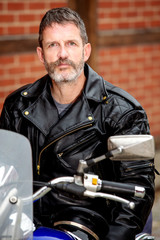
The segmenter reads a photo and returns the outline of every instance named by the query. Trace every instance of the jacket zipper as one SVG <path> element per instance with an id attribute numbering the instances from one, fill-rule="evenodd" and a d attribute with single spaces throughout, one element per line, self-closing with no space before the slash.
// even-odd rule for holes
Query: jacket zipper
<path id="1" fill-rule="evenodd" d="M 123 167 L 125 172 L 126 172 L 126 173 L 136 169 L 148 168 L 149 167 L 154 167 L 154 164 L 152 163 L 144 163 L 146 164 L 138 165 L 132 165 L 131 163 L 130 167 L 124 168 L 126 167 Z"/>
<path id="2" fill-rule="evenodd" d="M 70 147 L 63 150 L 63 152 L 57 154 L 58 157 L 60 157 L 64 156 L 68 153 L 75 149 L 79 146 L 81 146 L 81 145 L 89 140 L 91 141 L 91 140 L 95 138 L 95 133 L 90 134 L 89 136 L 82 140 L 79 140 L 79 142 Z"/>
<path id="3" fill-rule="evenodd" d="M 92 126 L 92 124 L 89 124 L 85 125 L 76 129 L 73 130 L 61 136 L 50 143 L 42 149 L 39 155 L 39 157 L 37 167 L 37 172 L 39 176 L 40 174 L 40 165 L 42 153 L 49 147 L 57 141 L 66 136 L 81 129 L 86 128 Z"/>

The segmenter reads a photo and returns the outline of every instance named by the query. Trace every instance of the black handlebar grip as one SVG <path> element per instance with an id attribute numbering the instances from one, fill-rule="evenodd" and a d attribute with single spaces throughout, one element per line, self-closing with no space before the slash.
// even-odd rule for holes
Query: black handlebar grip
<path id="1" fill-rule="evenodd" d="M 135 196 L 135 191 L 136 193 L 135 186 L 135 185 L 128 184 L 124 183 L 113 182 L 107 181 L 102 181 L 102 184 L 101 191 L 106 193 L 110 193 L 121 194 L 126 195 Z"/>
<path id="2" fill-rule="evenodd" d="M 65 192 L 73 194 L 77 196 L 83 196 L 86 189 L 85 187 L 77 185 L 78 184 L 72 183 L 59 183 L 55 185 L 56 189 L 61 191 L 65 191 Z"/>

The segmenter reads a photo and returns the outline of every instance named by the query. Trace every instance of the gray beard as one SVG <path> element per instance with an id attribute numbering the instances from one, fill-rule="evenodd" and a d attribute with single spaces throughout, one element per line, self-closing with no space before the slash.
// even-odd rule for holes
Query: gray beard
<path id="1" fill-rule="evenodd" d="M 57 83 L 71 83 L 76 81 L 81 74 L 84 68 L 84 61 L 83 56 L 80 61 L 77 65 L 72 61 L 67 59 L 66 60 L 60 59 L 59 59 L 55 62 L 48 63 L 45 59 L 44 61 L 45 67 L 48 73 L 52 80 L 53 80 Z M 72 71 L 71 69 L 70 73 L 66 74 L 62 72 L 62 74 L 56 72 L 56 66 L 57 66 L 61 63 L 65 63 L 70 65 L 71 67 L 72 65 Z"/>

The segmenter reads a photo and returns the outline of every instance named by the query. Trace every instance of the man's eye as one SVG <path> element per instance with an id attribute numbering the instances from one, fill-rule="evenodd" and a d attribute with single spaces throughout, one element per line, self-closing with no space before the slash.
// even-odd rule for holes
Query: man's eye
<path id="1" fill-rule="evenodd" d="M 58 45 L 56 43 L 52 43 L 48 46 L 50 47 L 54 47 Z"/>
<path id="2" fill-rule="evenodd" d="M 69 42 L 68 44 L 71 46 L 77 45 L 73 42 Z"/>

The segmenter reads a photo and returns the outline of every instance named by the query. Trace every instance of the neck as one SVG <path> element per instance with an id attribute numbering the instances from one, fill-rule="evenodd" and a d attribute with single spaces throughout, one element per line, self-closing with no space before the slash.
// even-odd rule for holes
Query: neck
<path id="1" fill-rule="evenodd" d="M 86 78 L 85 79 L 84 72 L 78 79 L 72 82 L 70 82 L 56 83 L 53 79 L 53 82 L 52 80 L 53 86 L 51 90 L 52 96 L 58 103 L 65 104 L 73 103 L 78 97 L 81 93 L 84 87 L 85 82 Z"/>

